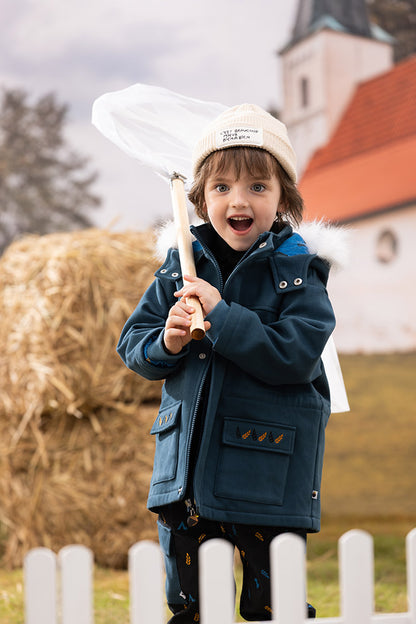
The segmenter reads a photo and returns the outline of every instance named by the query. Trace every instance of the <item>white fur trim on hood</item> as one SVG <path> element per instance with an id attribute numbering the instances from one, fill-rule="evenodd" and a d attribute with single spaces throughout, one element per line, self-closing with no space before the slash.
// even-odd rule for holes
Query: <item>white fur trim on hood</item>
<path id="1" fill-rule="evenodd" d="M 314 221 L 310 222 L 303 222 L 296 231 L 302 237 L 306 244 L 310 253 L 316 254 L 330 264 L 332 269 L 337 270 L 345 267 L 348 263 L 349 250 L 348 239 L 349 233 L 347 229 L 343 227 L 337 227 L 329 225 L 321 221 Z M 157 259 L 163 262 L 170 247 L 177 248 L 177 241 L 176 230 L 174 222 L 169 220 L 164 223 L 156 232 L 156 254 Z M 199 225 L 203 223 L 201 219 L 199 222 L 195 222 L 194 225 Z"/>
<path id="2" fill-rule="evenodd" d="M 309 252 L 317 255 L 328 262 L 335 271 L 346 267 L 349 260 L 349 243 L 348 245 L 349 231 L 344 227 L 339 227 L 330 225 L 322 221 L 313 221 L 309 222 L 302 222 L 297 231 L 307 245 Z"/>

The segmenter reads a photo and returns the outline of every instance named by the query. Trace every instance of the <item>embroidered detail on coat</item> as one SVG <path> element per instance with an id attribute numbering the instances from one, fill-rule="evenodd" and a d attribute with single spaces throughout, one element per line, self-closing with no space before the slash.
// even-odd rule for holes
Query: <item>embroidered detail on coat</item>
<path id="1" fill-rule="evenodd" d="M 251 437 L 254 441 L 263 442 L 268 436 L 268 441 L 274 444 L 278 444 L 282 441 L 284 437 L 283 433 L 275 438 L 273 433 L 271 430 L 270 432 L 266 431 L 259 436 L 254 428 L 249 430 L 242 434 L 239 427 L 237 425 L 236 430 L 236 437 L 241 439 L 246 440 Z"/>
<path id="2" fill-rule="evenodd" d="M 249 450 L 257 450 L 282 454 L 289 455 L 293 453 L 296 434 L 296 427 L 285 423 L 281 423 L 270 420 L 269 422 L 258 420 L 254 416 L 252 420 L 248 414 L 245 418 L 233 418 L 225 417 L 223 426 L 222 441 L 225 446 L 238 447 Z"/>

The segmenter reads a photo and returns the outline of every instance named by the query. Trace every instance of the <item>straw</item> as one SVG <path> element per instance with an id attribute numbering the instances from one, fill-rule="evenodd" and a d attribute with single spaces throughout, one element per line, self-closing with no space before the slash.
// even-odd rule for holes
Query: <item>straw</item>
<path id="1" fill-rule="evenodd" d="M 3 563 L 9 567 L 20 566 L 27 548 L 44 545 L 57 550 L 68 543 L 82 543 L 93 548 L 97 562 L 109 566 L 125 566 L 128 547 L 139 539 L 155 537 L 154 515 L 146 511 L 146 499 L 153 458 L 153 440 L 148 432 L 157 414 L 161 385 L 144 379 L 127 370 L 114 350 L 124 323 L 153 277 L 157 264 L 153 256 L 153 241 L 150 233 L 114 233 L 92 229 L 80 232 L 27 237 L 11 245 L 0 260 L 0 487 L 0 513 L 1 533 L 5 533 Z"/>

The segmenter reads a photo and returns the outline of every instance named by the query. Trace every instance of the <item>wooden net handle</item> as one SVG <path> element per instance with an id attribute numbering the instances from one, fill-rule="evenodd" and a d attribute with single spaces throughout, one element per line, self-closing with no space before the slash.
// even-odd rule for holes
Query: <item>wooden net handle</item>
<path id="1" fill-rule="evenodd" d="M 171 178 L 171 189 L 173 210 L 177 236 L 178 246 L 182 275 L 196 276 L 196 272 L 192 247 L 192 242 L 189 227 L 189 223 L 183 177 L 175 176 Z M 201 305 L 197 297 L 190 297 L 185 301 L 193 307 L 195 311 L 192 315 L 190 331 L 193 339 L 200 340 L 205 336 L 204 323 L 204 319 Z"/>

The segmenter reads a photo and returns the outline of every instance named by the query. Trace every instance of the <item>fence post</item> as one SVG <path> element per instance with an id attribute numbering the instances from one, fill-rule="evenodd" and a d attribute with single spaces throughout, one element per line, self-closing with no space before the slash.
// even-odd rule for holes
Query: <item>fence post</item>
<path id="1" fill-rule="evenodd" d="M 131 624 L 164 624 L 163 566 L 160 548 L 156 543 L 149 541 L 141 541 L 132 546 L 129 550 L 128 561 L 130 589 L 130 612 Z"/>
<path id="2" fill-rule="evenodd" d="M 306 576 L 305 555 L 305 541 L 300 537 L 290 533 L 279 535 L 272 540 L 270 548 L 271 580 L 271 590 L 273 614 L 273 621 L 279 624 L 304 624 L 306 617 L 306 593 L 305 580 Z"/>
<path id="3" fill-rule="evenodd" d="M 199 550 L 199 593 L 201 624 L 233 624 L 235 620 L 234 616 L 235 608 L 235 590 L 233 572 L 233 558 L 234 548 L 228 541 L 220 539 L 212 539 L 202 544 Z"/>
<path id="4" fill-rule="evenodd" d="M 345 624 L 370 624 L 374 608 L 374 567 L 373 540 L 371 536 L 364 531 L 355 529 L 347 532 L 339 539 L 341 606 L 341 615 Z"/>
<path id="5" fill-rule="evenodd" d="M 406 538 L 407 585 L 408 609 L 412 623 L 416 623 L 416 527 L 413 530 L 409 532 Z"/>
<path id="6" fill-rule="evenodd" d="M 25 608 L 25 624 L 57 624 L 56 583 L 56 557 L 54 553 L 46 548 L 35 548 L 28 552 L 24 559 L 24 586 Z"/>
<path id="7" fill-rule="evenodd" d="M 79 545 L 70 545 L 61 549 L 58 554 L 58 561 L 60 565 L 61 583 L 62 624 L 93 624 L 93 610 L 92 606 L 93 592 L 93 556 L 91 551 L 86 547 Z"/>

